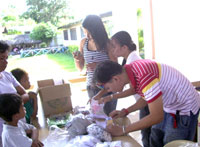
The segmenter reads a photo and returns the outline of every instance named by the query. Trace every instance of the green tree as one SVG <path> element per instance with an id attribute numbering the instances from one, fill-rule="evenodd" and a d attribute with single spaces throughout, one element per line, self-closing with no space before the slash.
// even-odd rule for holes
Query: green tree
<path id="1" fill-rule="evenodd" d="M 15 6 L 11 5 L 9 5 L 7 9 L 2 9 L 0 15 L 0 23 L 3 27 L 7 27 L 8 28 L 14 26 L 16 26 L 18 22 L 18 16 L 16 12 L 17 12 L 17 8 L 16 10 Z"/>
<path id="2" fill-rule="evenodd" d="M 48 45 L 52 39 L 56 34 L 55 32 L 56 32 L 54 27 L 52 25 L 44 23 L 41 23 L 37 25 L 33 30 L 30 35 L 31 39 L 38 40 L 40 40 L 44 42 Z"/>
<path id="3" fill-rule="evenodd" d="M 30 18 L 26 19 L 25 20 L 22 16 L 21 18 L 19 13 L 18 15 L 18 9 L 14 6 L 10 4 L 6 9 L 1 9 L 2 13 L 0 13 L 0 25 L 2 25 L 2 27 L 6 27 L 8 29 L 14 30 L 19 26 L 35 26 L 35 24 L 36 24 L 34 20 Z M 16 31 L 18 31 L 17 29 Z"/>
<path id="4" fill-rule="evenodd" d="M 14 16 L 6 16 L 2 18 L 4 19 L 3 20 L 7 22 L 10 21 L 16 21 L 16 17 Z"/>
<path id="5" fill-rule="evenodd" d="M 29 7 L 27 11 L 22 15 L 22 17 L 27 18 L 31 18 L 37 22 L 38 23 L 45 22 L 45 23 L 50 21 L 52 24 L 56 25 L 58 24 L 60 19 L 68 17 L 67 16 L 66 12 L 65 14 L 67 8 L 67 4 L 66 0 L 26 0 L 27 6 Z"/>
<path id="6" fill-rule="evenodd" d="M 145 58 L 144 51 L 144 42 L 143 33 L 142 18 L 142 10 L 139 8 L 137 11 L 137 15 L 138 29 L 138 36 L 139 46 L 139 50 L 140 56 L 144 59 Z"/>

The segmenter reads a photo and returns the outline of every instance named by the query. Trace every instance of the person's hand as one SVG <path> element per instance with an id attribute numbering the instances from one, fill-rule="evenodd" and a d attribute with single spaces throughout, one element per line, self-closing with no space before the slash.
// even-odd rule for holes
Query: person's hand
<path id="1" fill-rule="evenodd" d="M 91 63 L 88 63 L 86 66 L 86 67 L 88 71 L 94 71 L 97 65 L 97 63 L 95 62 Z"/>
<path id="2" fill-rule="evenodd" d="M 31 147 L 43 147 L 45 145 L 43 143 L 38 140 L 33 140 Z"/>
<path id="3" fill-rule="evenodd" d="M 91 98 L 95 100 L 100 100 L 101 98 L 101 96 L 97 94 L 96 95 Z"/>
<path id="4" fill-rule="evenodd" d="M 87 105 L 90 104 L 91 104 L 92 98 L 91 98 L 87 101 Z"/>
<path id="5" fill-rule="evenodd" d="M 37 99 L 37 94 L 34 92 L 30 91 L 29 93 L 28 91 L 29 99 L 31 98 L 34 99 Z"/>
<path id="6" fill-rule="evenodd" d="M 110 95 L 103 97 L 98 100 L 99 105 L 100 104 L 104 103 L 104 104 L 112 100 L 112 96 Z"/>
<path id="7" fill-rule="evenodd" d="M 123 111 L 115 110 L 113 111 L 108 115 L 114 119 L 122 117 L 123 117 L 127 114 Z"/>
<path id="8" fill-rule="evenodd" d="M 107 130 L 110 134 L 111 133 L 112 136 L 120 136 L 124 135 L 123 132 L 123 128 L 120 126 L 113 124 L 108 125 L 106 128 L 106 132 Z"/>
<path id="9" fill-rule="evenodd" d="M 91 103 L 92 99 L 95 100 L 100 100 L 101 98 L 101 96 L 97 94 L 96 95 L 89 99 L 87 103 L 87 104 Z"/>
<path id="10" fill-rule="evenodd" d="M 28 130 L 30 129 L 26 130 L 25 129 L 26 134 L 30 139 L 32 135 L 32 130 Z"/>
<path id="11" fill-rule="evenodd" d="M 80 51 L 76 51 L 72 53 L 72 54 L 74 58 L 74 59 L 79 60 L 81 60 L 83 57 Z"/>

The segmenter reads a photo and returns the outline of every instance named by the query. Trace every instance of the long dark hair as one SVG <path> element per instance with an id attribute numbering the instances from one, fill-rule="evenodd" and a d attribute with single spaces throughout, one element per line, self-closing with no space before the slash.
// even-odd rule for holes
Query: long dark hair
<path id="1" fill-rule="evenodd" d="M 118 32 L 111 37 L 111 39 L 113 39 L 117 41 L 120 45 L 121 46 L 126 45 L 130 51 L 135 51 L 136 49 L 136 44 L 133 42 L 131 37 L 128 32 L 124 31 L 120 31 Z"/>
<path id="2" fill-rule="evenodd" d="M 98 51 L 101 51 L 106 50 L 107 45 L 108 41 L 109 41 L 108 36 L 103 23 L 100 17 L 96 15 L 87 15 L 82 24 L 83 28 L 87 29 L 91 34 L 92 37 L 94 41 Z"/>

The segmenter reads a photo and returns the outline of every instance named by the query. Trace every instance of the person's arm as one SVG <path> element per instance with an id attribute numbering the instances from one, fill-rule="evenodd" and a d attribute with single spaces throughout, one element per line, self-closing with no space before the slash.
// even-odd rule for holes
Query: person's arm
<path id="1" fill-rule="evenodd" d="M 130 107 L 127 108 L 127 110 L 129 113 L 139 110 L 147 105 L 147 102 L 142 98 L 140 98 L 135 104 L 130 106 Z"/>
<path id="2" fill-rule="evenodd" d="M 29 97 L 28 93 L 26 93 L 25 89 L 20 85 L 16 87 L 15 87 L 17 91 L 17 92 L 22 98 L 24 103 L 27 103 L 25 102 L 29 101 Z"/>
<path id="3" fill-rule="evenodd" d="M 38 140 L 39 134 L 38 130 L 36 129 L 32 129 L 31 135 L 31 139 L 36 140 Z"/>
<path id="4" fill-rule="evenodd" d="M 43 143 L 38 140 L 39 134 L 38 130 L 34 128 L 32 129 L 30 129 L 26 130 L 27 137 L 28 135 L 33 141 L 31 147 L 40 147 L 44 146 Z"/>
<path id="5" fill-rule="evenodd" d="M 158 98 L 154 101 L 148 104 L 149 109 L 150 113 L 150 114 L 138 121 L 127 127 L 127 133 L 130 132 L 139 130 L 149 127 L 162 121 L 164 116 L 163 106 L 162 97 L 161 95 L 159 98 Z"/>
<path id="6" fill-rule="evenodd" d="M 158 98 L 154 101 L 148 104 L 149 108 L 150 114 L 140 120 L 133 123 L 126 127 L 123 127 L 115 125 L 111 125 L 107 126 L 107 131 L 111 133 L 114 136 L 119 136 L 127 134 L 127 133 L 135 131 L 144 129 L 145 128 L 149 127 L 155 124 L 159 123 L 163 120 L 164 116 L 163 106 L 162 97 L 161 95 L 159 98 Z"/>
<path id="7" fill-rule="evenodd" d="M 107 90 L 105 89 L 100 90 L 95 96 L 93 96 L 94 101 L 95 100 L 99 100 L 103 95 L 107 93 Z"/>
<path id="8" fill-rule="evenodd" d="M 131 86 L 130 88 L 121 92 L 120 92 L 106 96 L 101 98 L 99 101 L 100 105 L 101 103 L 105 103 L 111 101 L 113 99 L 118 99 L 127 97 L 131 95 L 134 95 L 135 93 L 135 91 L 133 87 Z"/>
<path id="9" fill-rule="evenodd" d="M 35 118 L 36 118 L 36 117 L 38 110 L 37 96 L 37 94 L 35 92 L 31 91 L 29 91 L 28 94 L 29 95 L 29 99 L 33 99 L 33 110 L 32 117 Z"/>
<path id="10" fill-rule="evenodd" d="M 103 89 L 101 90 L 94 96 L 88 100 L 87 105 L 89 102 L 90 104 L 92 99 L 96 100 L 100 100 L 100 99 L 103 95 L 107 93 L 107 90 Z"/>
<path id="11" fill-rule="evenodd" d="M 140 98 L 137 102 L 126 109 L 125 108 L 121 110 L 115 110 L 109 114 L 110 116 L 111 117 L 115 119 L 116 118 L 124 117 L 130 113 L 138 110 L 146 106 L 147 104 L 147 103 L 144 99 Z"/>
<path id="12" fill-rule="evenodd" d="M 86 38 L 82 39 L 80 44 L 79 51 L 78 52 L 74 52 L 73 55 L 73 56 L 75 60 L 73 61 L 75 61 L 75 65 L 79 71 L 82 71 L 84 67 L 85 61 L 83 55 L 83 47 L 86 40 Z"/>

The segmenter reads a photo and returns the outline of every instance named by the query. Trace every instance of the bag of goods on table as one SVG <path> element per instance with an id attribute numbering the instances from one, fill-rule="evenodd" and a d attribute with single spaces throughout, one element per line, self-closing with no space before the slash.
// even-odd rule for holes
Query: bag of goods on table
<path id="1" fill-rule="evenodd" d="M 48 118 L 47 119 L 47 123 L 49 127 L 53 125 L 55 125 L 61 128 L 64 127 L 69 120 L 71 116 L 71 114 L 69 113 L 62 113 L 64 114 L 53 115 Z"/>

